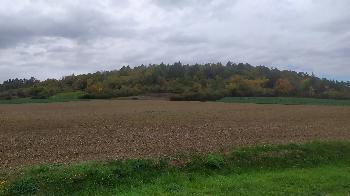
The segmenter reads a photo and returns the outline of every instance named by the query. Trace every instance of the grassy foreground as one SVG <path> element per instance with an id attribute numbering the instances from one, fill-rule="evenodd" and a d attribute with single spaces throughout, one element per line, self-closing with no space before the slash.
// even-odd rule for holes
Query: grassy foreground
<path id="1" fill-rule="evenodd" d="M 225 98 L 218 100 L 218 102 L 233 103 L 246 103 L 267 104 L 274 104 L 293 105 L 325 105 L 346 106 L 350 106 L 350 100 L 346 100 L 326 99 L 304 98 L 283 97 L 282 97 L 225 97 Z"/>
<path id="2" fill-rule="evenodd" d="M 170 195 L 174 194 L 181 195 L 195 194 L 224 195 L 259 195 L 263 194 L 282 195 L 288 194 L 293 195 L 323 195 L 327 194 L 346 195 L 350 194 L 350 141 L 344 142 L 316 142 L 305 144 L 297 144 L 243 148 L 224 154 L 214 154 L 203 156 L 195 156 L 184 158 L 180 160 L 170 160 L 166 159 L 158 161 L 144 160 L 131 160 L 89 163 L 70 165 L 47 165 L 2 172 L 0 179 L 0 195 L 28 195 L 32 194 L 47 195 Z"/>

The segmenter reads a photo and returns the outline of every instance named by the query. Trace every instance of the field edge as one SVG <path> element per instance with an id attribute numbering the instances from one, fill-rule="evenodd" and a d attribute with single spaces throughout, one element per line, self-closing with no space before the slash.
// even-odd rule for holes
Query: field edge
<path id="1" fill-rule="evenodd" d="M 198 155 L 194 155 L 188 159 L 168 159 L 154 160 L 136 159 L 109 161 L 105 162 L 101 161 L 67 165 L 46 165 L 36 166 L 10 171 L 3 171 L 0 180 L 0 195 L 35 194 L 49 195 L 53 193 L 71 194 L 83 191 L 85 193 L 95 190 L 126 192 L 133 188 L 143 186 L 157 182 L 158 179 L 164 175 L 168 175 L 203 176 L 237 174 L 237 175 L 261 171 L 282 171 L 286 169 L 291 169 L 314 168 L 322 166 L 348 165 L 350 162 L 350 141 L 326 142 L 315 141 L 315 142 L 301 144 L 269 145 L 236 149 L 228 153 L 220 154 Z"/>

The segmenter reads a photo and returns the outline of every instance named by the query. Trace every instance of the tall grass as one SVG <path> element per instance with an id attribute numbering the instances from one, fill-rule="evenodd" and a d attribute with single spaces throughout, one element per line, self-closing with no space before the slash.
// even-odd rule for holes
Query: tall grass
<path id="1" fill-rule="evenodd" d="M 184 160 L 183 164 L 173 166 L 170 159 L 154 160 L 123 160 L 104 162 L 98 162 L 68 165 L 44 165 L 10 171 L 3 171 L 3 175 L 0 179 L 0 194 L 7 195 L 35 194 L 44 195 L 98 194 L 137 193 L 145 193 L 162 194 L 181 191 L 200 192 L 203 187 L 209 190 L 208 186 L 214 186 L 216 180 L 239 183 L 234 178 L 251 178 L 256 185 L 267 186 L 275 186 L 265 184 L 259 180 L 275 174 L 282 177 L 290 173 L 298 173 L 312 184 L 312 179 L 322 174 L 312 173 L 328 166 L 333 174 L 326 174 L 332 179 L 342 167 L 345 172 L 349 172 L 350 160 L 350 142 L 314 142 L 306 144 L 298 144 L 265 146 L 237 149 L 225 154 L 212 154 L 204 156 L 194 156 Z M 339 183 L 350 191 L 350 181 L 344 182 L 344 173 L 338 173 L 343 177 Z M 311 178 L 301 175 L 303 170 L 310 172 Z M 189 182 L 190 186 L 184 186 Z"/>

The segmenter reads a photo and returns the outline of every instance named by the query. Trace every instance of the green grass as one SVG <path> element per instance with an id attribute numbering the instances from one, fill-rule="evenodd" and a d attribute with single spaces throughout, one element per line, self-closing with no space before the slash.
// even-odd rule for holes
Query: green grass
<path id="1" fill-rule="evenodd" d="M 200 195 L 262 195 L 323 195 L 327 194 L 346 195 L 350 192 L 350 141 L 342 142 L 316 142 L 305 144 L 297 144 L 270 146 L 265 146 L 237 149 L 225 154 L 214 154 L 203 156 L 184 157 L 187 163 L 180 166 L 170 166 L 167 159 L 158 161 L 146 160 L 131 160 L 87 163 L 68 165 L 45 165 L 9 171 L 2 171 L 2 177 L 0 177 L 0 195 L 28 195 L 32 194 L 45 195 L 174 195 L 187 195 L 191 194 Z"/>
<path id="2" fill-rule="evenodd" d="M 60 93 L 48 98 L 49 99 L 37 99 L 25 98 L 21 98 L 9 100 L 0 100 L 0 104 L 17 104 L 36 103 L 48 103 L 63 102 L 76 101 L 85 100 L 83 99 L 78 99 L 85 93 L 81 91 L 75 91 L 77 92 Z"/>
<path id="3" fill-rule="evenodd" d="M 350 106 L 350 100 L 346 100 L 326 99 L 304 98 L 283 97 L 282 97 L 225 97 L 225 98 L 218 100 L 218 102 L 233 103 L 245 103 L 266 104 L 274 104 L 293 105 L 325 105 L 346 106 Z"/>
<path id="4" fill-rule="evenodd" d="M 119 192 L 118 195 L 206 195 L 331 195 L 348 195 L 350 192 L 350 166 L 340 165 L 342 166 L 323 166 L 315 168 L 299 169 L 287 169 L 283 171 L 266 171 L 250 172 L 242 174 L 236 174 L 232 173 L 224 174 L 202 175 L 198 174 L 189 175 L 181 173 L 163 175 L 153 183 L 144 185 L 140 187 L 132 188 L 131 190 Z"/>

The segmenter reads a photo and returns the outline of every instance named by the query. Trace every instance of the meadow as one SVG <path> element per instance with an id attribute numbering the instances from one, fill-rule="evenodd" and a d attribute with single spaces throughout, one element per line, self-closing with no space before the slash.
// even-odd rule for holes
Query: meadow
<path id="1" fill-rule="evenodd" d="M 293 105 L 320 105 L 341 106 L 350 106 L 350 100 L 346 99 L 329 99 L 307 98 L 285 97 L 226 97 L 216 101 L 216 102 L 233 103 L 243 103 L 266 104 L 270 104 Z M 60 93 L 45 99 L 22 98 L 18 98 L 9 100 L 0 99 L 0 104 L 21 104 L 42 103 L 54 103 L 59 102 L 82 101 L 88 101 L 89 99 L 81 98 L 86 94 L 80 90 L 75 92 Z M 123 100 L 138 99 L 145 99 L 144 96 L 136 96 L 128 98 L 129 97 L 121 98 L 117 98 L 120 100 L 125 99 Z M 153 97 L 147 96 L 146 99 L 154 99 L 159 100 L 159 97 Z"/>

